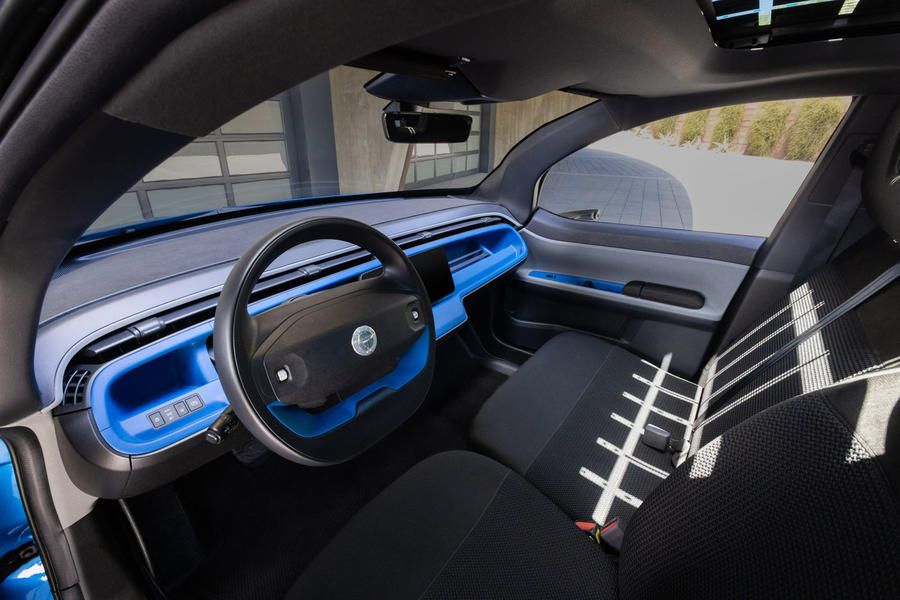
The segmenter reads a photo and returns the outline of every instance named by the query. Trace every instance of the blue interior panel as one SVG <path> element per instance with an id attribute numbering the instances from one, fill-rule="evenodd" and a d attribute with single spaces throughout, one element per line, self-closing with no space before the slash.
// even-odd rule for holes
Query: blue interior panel
<path id="1" fill-rule="evenodd" d="M 565 284 L 583 287 L 590 289 L 596 289 L 609 292 L 621 294 L 626 284 L 609 281 L 569 275 L 542 271 L 532 270 L 527 275 L 540 279 L 545 279 Z"/>
<path id="2" fill-rule="evenodd" d="M 0 439 L 0 557 L 34 540 L 26 517 L 15 473 L 7 447 Z M 53 600 L 46 574 L 40 557 L 36 556 L 20 566 L 0 583 L 0 598 L 26 598 L 30 600 Z"/>
<path id="3" fill-rule="evenodd" d="M 168 446 L 206 429 L 228 405 L 207 349 L 207 342 L 214 328 L 211 320 L 173 334 L 105 364 L 93 376 L 88 390 L 93 416 L 101 436 L 113 450 L 126 455 L 146 454 Z M 435 335 L 439 339 L 466 321 L 467 317 L 463 302 L 467 295 L 520 264 L 526 257 L 527 247 L 516 230 L 504 223 L 461 233 L 417 246 L 409 251 L 410 256 L 443 245 L 450 264 L 455 291 L 433 306 Z M 319 435 L 353 418 L 359 402 L 381 389 L 400 387 L 420 370 L 414 346 L 392 373 L 320 414 L 314 415 L 286 406 L 271 406 L 272 412 L 288 426 L 306 437 Z M 376 259 L 255 302 L 249 306 L 249 313 L 257 314 L 300 295 L 311 293 L 350 281 L 380 265 Z"/>

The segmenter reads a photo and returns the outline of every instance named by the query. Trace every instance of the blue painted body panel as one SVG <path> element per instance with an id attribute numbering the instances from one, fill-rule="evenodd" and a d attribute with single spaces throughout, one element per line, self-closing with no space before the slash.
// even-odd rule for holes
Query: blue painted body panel
<path id="1" fill-rule="evenodd" d="M 0 439 L 0 556 L 34 540 L 26 517 L 14 470 L 7 447 Z M 10 575 L 0 583 L 0 600 L 12 599 L 43 600 L 53 600 L 50 588 L 40 557 L 35 557 Z"/>
<path id="2" fill-rule="evenodd" d="M 101 436 L 111 448 L 123 454 L 140 455 L 164 448 L 207 428 L 229 404 L 205 347 L 213 327 L 211 321 L 190 327 L 108 363 L 96 372 L 88 389 L 93 415 Z M 412 255 L 440 246 L 445 247 L 449 262 L 474 251 L 480 251 L 482 256 L 478 261 L 461 267 L 452 273 L 455 289 L 453 293 L 433 306 L 436 339 L 442 337 L 466 321 L 467 317 L 463 302 L 465 296 L 521 263 L 526 258 L 527 248 L 519 233 L 510 226 L 501 224 L 461 233 L 417 246 L 410 251 Z M 357 402 L 381 388 L 395 386 L 402 377 L 395 371 L 388 375 L 389 382 L 381 381 L 347 399 L 316 417 L 329 414 L 328 418 L 284 417 L 303 436 L 319 435 L 354 417 Z M 249 307 L 250 314 L 259 313 L 300 295 L 307 294 L 350 281 L 380 265 L 373 260 L 252 303 Z M 199 395 L 205 406 L 157 430 L 147 416 L 194 395 Z M 273 413 L 281 418 L 286 411 L 272 406 Z"/>
<path id="3" fill-rule="evenodd" d="M 565 284 L 583 287 L 621 294 L 625 286 L 625 284 L 603 280 L 568 275 L 548 272 L 533 270 L 527 274 L 531 277 L 550 280 Z"/>

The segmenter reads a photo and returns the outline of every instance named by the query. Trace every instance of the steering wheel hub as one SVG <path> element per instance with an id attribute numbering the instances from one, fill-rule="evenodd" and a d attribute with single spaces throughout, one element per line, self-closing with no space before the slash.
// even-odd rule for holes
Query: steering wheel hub
<path id="1" fill-rule="evenodd" d="M 367 325 L 362 325 L 354 330 L 351 340 L 351 346 L 356 353 L 361 356 L 369 356 L 374 352 L 377 346 L 377 335 L 374 329 Z"/>

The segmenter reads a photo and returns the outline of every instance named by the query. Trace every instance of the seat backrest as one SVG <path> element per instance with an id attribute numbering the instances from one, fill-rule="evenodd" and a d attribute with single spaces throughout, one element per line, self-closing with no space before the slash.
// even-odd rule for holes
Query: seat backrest
<path id="1" fill-rule="evenodd" d="M 629 522 L 620 558 L 619 584 L 621 598 L 825 597 L 881 598 L 900 597 L 900 396 L 900 370 L 895 369 L 794 398 L 763 411 L 706 444 L 651 493 Z"/>
<path id="2" fill-rule="evenodd" d="M 872 370 L 889 367 L 900 362 L 900 295 L 900 279 L 894 282 L 858 307 L 820 330 L 740 389 L 731 390 L 730 385 L 811 326 L 894 264 L 900 261 L 900 247 L 881 231 L 876 231 L 817 271 L 780 301 L 733 343 L 710 360 L 700 381 L 703 393 L 691 445 L 694 451 L 718 435 L 753 415 L 786 399 L 823 388 Z M 730 396 L 723 405 L 717 407 L 717 399 L 726 390 Z"/>

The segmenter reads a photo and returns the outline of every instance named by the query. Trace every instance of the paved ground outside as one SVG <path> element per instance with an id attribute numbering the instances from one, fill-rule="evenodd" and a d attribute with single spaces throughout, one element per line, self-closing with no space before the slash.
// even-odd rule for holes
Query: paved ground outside
<path id="1" fill-rule="evenodd" d="M 622 132 L 598 142 L 566 158 L 551 169 L 544 182 L 539 200 L 540 206 L 557 213 L 595 209 L 597 221 L 762 236 L 769 235 L 810 169 L 813 163 L 765 158 L 666 145 L 656 140 L 641 138 L 629 132 Z"/>

